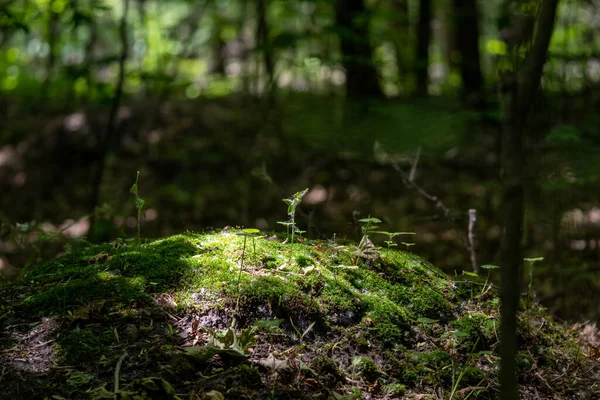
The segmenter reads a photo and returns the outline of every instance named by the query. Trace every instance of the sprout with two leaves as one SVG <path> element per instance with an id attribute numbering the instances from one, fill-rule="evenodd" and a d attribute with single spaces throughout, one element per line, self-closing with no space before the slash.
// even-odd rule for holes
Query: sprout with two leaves
<path id="1" fill-rule="evenodd" d="M 378 231 L 374 231 L 371 233 L 376 233 L 383 234 L 388 236 L 388 240 L 385 241 L 386 244 L 389 250 L 390 247 L 397 246 L 397 243 L 394 242 L 393 238 L 400 235 L 416 235 L 416 233 L 414 232 L 396 232 Z M 401 243 L 405 244 L 405 241 Z"/>
<path id="2" fill-rule="evenodd" d="M 285 225 L 287 230 L 287 234 L 289 235 L 291 227 L 291 242 L 293 245 L 294 238 L 294 234 L 298 231 L 295 222 L 295 215 L 297 206 L 299 205 L 303 197 L 308 193 L 308 188 L 304 190 L 296 193 L 289 198 L 282 199 L 288 206 L 287 212 L 289 217 L 288 221 L 278 221 L 277 224 Z"/>
<path id="3" fill-rule="evenodd" d="M 488 271 L 488 273 L 481 293 L 485 293 L 484 292 L 488 284 L 491 273 L 491 270 L 495 269 L 499 269 L 500 267 L 496 265 L 488 264 L 481 265 L 482 270 L 483 269 L 487 269 Z"/>

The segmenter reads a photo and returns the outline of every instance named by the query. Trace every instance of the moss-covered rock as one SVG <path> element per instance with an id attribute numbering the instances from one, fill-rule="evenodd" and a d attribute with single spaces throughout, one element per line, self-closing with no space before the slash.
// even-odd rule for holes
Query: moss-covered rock
<path id="1" fill-rule="evenodd" d="M 15 379 L 33 383 L 26 392 L 21 384 L 10 386 L 6 393 L 16 399 L 48 394 L 48 387 L 62 397 L 98 398 L 112 391 L 116 366 L 124 390 L 131 390 L 133 382 L 169 382 L 177 393 L 199 396 L 218 393 L 228 398 L 253 399 L 271 398 L 326 399 L 358 388 L 375 399 L 430 394 L 459 397 L 493 398 L 497 395 L 499 304 L 497 293 L 466 282 L 457 283 L 414 254 L 380 248 L 378 262 L 367 262 L 358 256 L 354 244 L 338 245 L 319 241 L 288 244 L 275 234 L 251 242 L 234 229 L 197 234 L 189 233 L 143 243 L 120 241 L 84 249 L 28 270 L 25 275 L 2 292 L 5 308 L 0 321 L 5 332 L 1 359 Z M 519 338 L 521 346 L 518 361 L 524 399 L 529 392 L 555 398 L 592 398 L 600 396 L 600 389 L 592 382 L 599 365 L 586 357 L 568 332 L 538 307 L 529 307 L 519 315 Z M 44 348 L 47 361 L 39 364 L 45 378 L 39 378 L 22 358 L 26 352 L 33 354 Z M 206 355 L 201 363 L 188 359 L 184 347 L 204 346 Z M 591 371 L 575 385 L 564 384 L 572 372 Z M 72 374 L 93 377 L 75 386 L 65 383 Z"/>

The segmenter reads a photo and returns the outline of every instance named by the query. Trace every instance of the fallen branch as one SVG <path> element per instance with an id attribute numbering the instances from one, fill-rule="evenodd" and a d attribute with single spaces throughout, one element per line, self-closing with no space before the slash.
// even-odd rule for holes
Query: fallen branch
<path id="1" fill-rule="evenodd" d="M 119 378 L 121 367 L 125 358 L 128 356 L 128 353 L 125 351 L 120 357 L 116 365 L 114 376 L 114 388 L 115 398 L 117 398 L 117 393 L 119 389 Z"/>

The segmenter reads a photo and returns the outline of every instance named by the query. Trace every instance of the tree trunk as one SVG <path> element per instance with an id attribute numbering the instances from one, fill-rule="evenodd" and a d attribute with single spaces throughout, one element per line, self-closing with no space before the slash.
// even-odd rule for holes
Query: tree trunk
<path id="1" fill-rule="evenodd" d="M 455 27 L 456 39 L 455 43 L 460 54 L 460 59 L 458 63 L 462 80 L 462 99 L 464 104 L 468 107 L 481 108 L 484 104 L 483 81 L 481 69 L 479 46 L 479 25 L 476 0 L 453 0 L 454 23 Z"/>
<path id="2" fill-rule="evenodd" d="M 379 85 L 377 72 L 373 62 L 374 51 L 369 39 L 369 18 L 363 0 L 338 0 L 335 11 L 342 56 L 342 64 L 346 73 L 346 95 L 352 98 L 375 97 L 384 97 Z"/>
<path id="3" fill-rule="evenodd" d="M 432 0 L 421 0 L 419 3 L 419 18 L 417 28 L 416 61 L 415 67 L 416 85 L 416 91 L 418 96 L 427 96 L 428 92 L 429 76 L 428 72 L 429 62 L 429 45 L 431 36 Z"/>
<path id="4" fill-rule="evenodd" d="M 500 370 L 501 400 L 515 400 L 519 398 L 516 372 L 517 336 L 517 312 L 520 294 L 520 266 L 522 262 L 522 245 L 524 209 L 525 163 L 527 155 L 524 148 L 525 122 L 529 112 L 531 102 L 539 85 L 550 39 L 552 34 L 558 0 L 543 0 L 538 18 L 538 29 L 530 52 L 522 69 L 501 74 L 501 94 L 503 98 L 504 115 L 502 163 L 504 178 L 503 200 L 504 212 L 504 231 L 502 239 L 501 256 L 502 275 L 501 342 L 500 350 L 501 360 Z"/>
<path id="5" fill-rule="evenodd" d="M 264 66 L 266 78 L 264 87 L 265 91 L 270 89 L 274 79 L 274 64 L 272 51 L 269 38 L 269 28 L 266 14 L 267 12 L 268 0 L 258 0 L 256 12 L 257 14 L 257 26 L 256 37 L 257 45 L 260 49 Z M 257 81 L 260 81 L 260 75 L 258 72 L 260 68 L 257 69 Z M 257 85 L 258 88 L 261 85 Z"/>
<path id="6" fill-rule="evenodd" d="M 410 73 L 409 64 L 410 60 L 408 43 L 410 43 L 409 14 L 408 0 L 392 0 L 391 5 L 392 10 L 395 16 L 393 19 L 395 59 L 397 67 L 397 74 L 399 94 L 407 94 L 409 91 Z"/>
<path id="7" fill-rule="evenodd" d="M 49 50 L 46 66 L 46 75 L 40 91 L 41 95 L 42 101 L 46 99 L 49 93 L 51 81 L 54 73 L 57 56 L 57 50 L 59 31 L 59 15 L 51 9 L 55 1 L 50 1 L 48 8 L 49 15 L 48 17 L 47 34 Z"/>

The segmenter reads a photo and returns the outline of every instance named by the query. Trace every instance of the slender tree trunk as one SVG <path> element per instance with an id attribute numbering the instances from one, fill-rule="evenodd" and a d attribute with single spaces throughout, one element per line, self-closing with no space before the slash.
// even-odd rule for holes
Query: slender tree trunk
<path id="1" fill-rule="evenodd" d="M 41 92 L 42 101 L 47 98 L 56 63 L 57 56 L 57 52 L 59 21 L 59 14 L 55 13 L 52 8 L 54 1 L 50 1 L 48 8 L 49 15 L 48 18 L 47 32 L 49 51 L 46 66 L 46 74 L 45 79 L 42 85 Z"/>
<path id="2" fill-rule="evenodd" d="M 399 92 L 403 94 L 408 94 L 408 84 L 410 80 L 409 59 L 408 43 L 410 43 L 409 16 L 408 0 L 392 0 L 391 7 L 394 13 L 394 41 L 395 59 L 397 67 L 397 74 Z"/>
<path id="3" fill-rule="evenodd" d="M 96 45 L 97 39 L 97 26 L 93 16 L 91 16 L 88 24 L 89 34 L 89 38 L 85 48 L 85 68 L 87 87 L 86 99 L 86 103 L 90 103 L 94 95 L 95 83 L 94 69 L 95 61 L 94 50 Z"/>
<path id="4" fill-rule="evenodd" d="M 428 72 L 429 62 L 429 45 L 431 36 L 432 0 L 421 0 L 419 3 L 419 18 L 417 28 L 416 61 L 415 66 L 416 88 L 417 95 L 422 96 L 427 96 L 428 92 L 429 76 Z"/>
<path id="5" fill-rule="evenodd" d="M 336 21 L 339 31 L 339 35 L 342 57 L 342 64 L 346 73 L 346 90 L 347 96 L 352 98 L 373 97 L 384 97 L 379 84 L 377 71 L 373 62 L 374 51 L 369 39 L 369 20 L 366 8 L 363 0 L 337 0 L 336 7 Z"/>
<path id="6" fill-rule="evenodd" d="M 225 46 L 226 44 L 221 37 L 222 28 L 219 21 L 214 28 L 214 35 L 212 39 L 213 57 L 213 61 L 211 69 L 212 73 L 222 75 L 220 76 L 225 76 Z"/>
<path id="7" fill-rule="evenodd" d="M 500 350 L 501 360 L 500 370 L 501 400 L 515 400 L 519 398 L 516 372 L 517 336 L 517 315 L 520 292 L 520 268 L 522 261 L 522 247 L 524 208 L 525 162 L 527 156 L 524 146 L 525 124 L 529 111 L 530 105 L 539 85 L 553 28 L 558 0 L 543 0 L 538 18 L 538 27 L 531 50 L 522 69 L 501 74 L 501 94 L 503 98 L 504 114 L 502 167 L 504 176 L 503 203 L 504 209 L 504 231 L 502 239 L 501 256 L 502 275 L 501 342 Z"/>
<path id="8" fill-rule="evenodd" d="M 90 200 L 90 209 L 91 219 L 90 233 L 93 233 L 93 229 L 96 221 L 95 210 L 99 203 L 101 187 L 104 179 L 107 158 L 109 151 L 115 148 L 115 138 L 117 130 L 116 121 L 119 108 L 121 103 L 125 78 L 125 64 L 128 57 L 128 35 L 127 20 L 130 4 L 130 0 L 124 0 L 124 9 L 119 28 L 119 35 L 122 48 L 118 63 L 118 75 L 113 99 L 109 113 L 107 124 L 103 135 L 100 135 L 98 147 L 99 149 L 99 160 L 97 168 L 92 179 L 92 194 Z"/>
<path id="9" fill-rule="evenodd" d="M 272 50 L 269 38 L 269 27 L 266 14 L 267 12 L 268 0 L 258 0 L 256 12 L 257 16 L 257 26 L 256 37 L 257 45 L 260 49 L 260 53 L 262 54 L 262 58 L 265 71 L 265 90 L 269 90 L 272 86 L 274 82 L 274 64 Z M 260 81 L 260 75 L 259 73 L 256 80 Z"/>
<path id="10" fill-rule="evenodd" d="M 462 80 L 462 95 L 463 103 L 468 107 L 481 108 L 484 104 L 483 79 L 481 69 L 479 46 L 479 24 L 476 0 L 453 0 L 454 23 L 455 27 L 457 48 L 460 54 L 460 60 L 458 63 Z"/>

